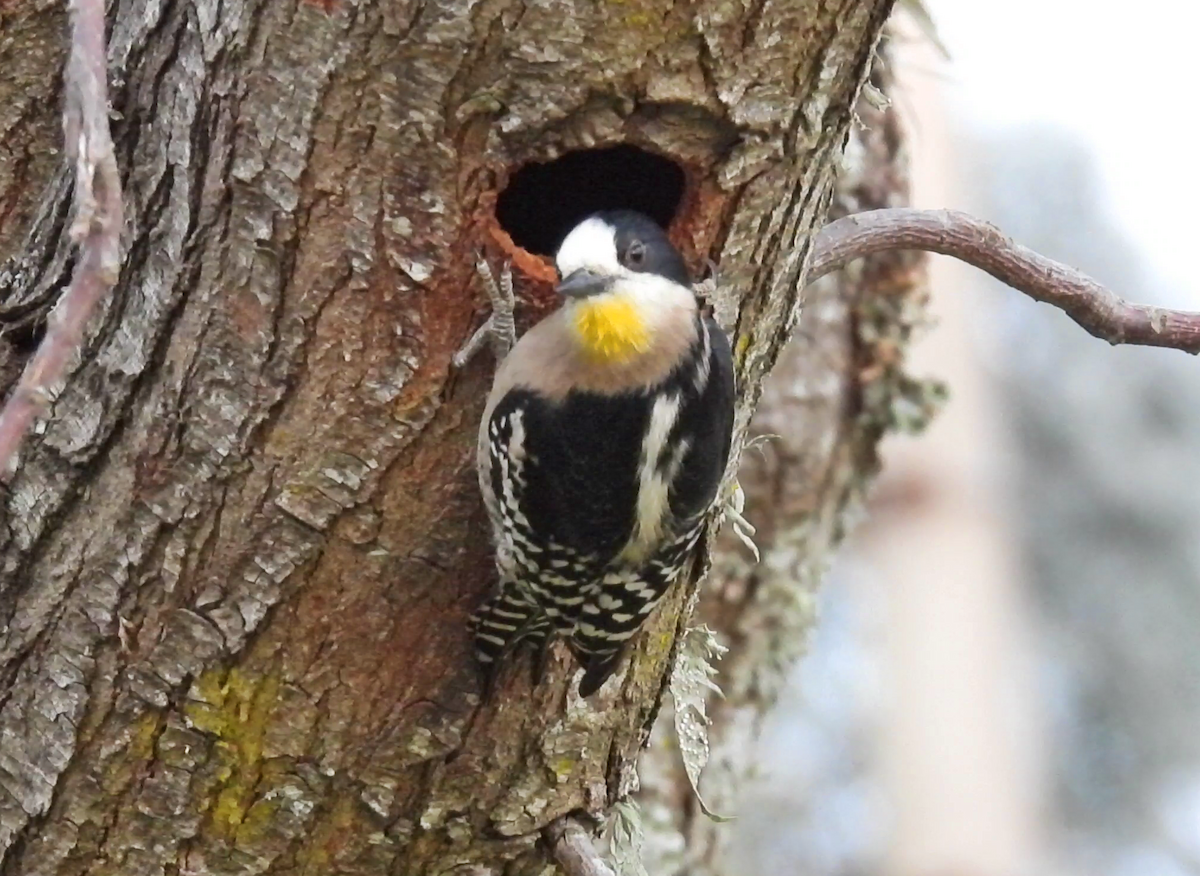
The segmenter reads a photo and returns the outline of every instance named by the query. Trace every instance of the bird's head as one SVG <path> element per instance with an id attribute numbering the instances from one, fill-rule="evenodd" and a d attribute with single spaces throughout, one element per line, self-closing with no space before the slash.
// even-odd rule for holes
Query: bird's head
<path id="1" fill-rule="evenodd" d="M 697 307 L 685 263 L 660 226 L 642 214 L 623 210 L 594 213 L 573 228 L 559 247 L 555 259 L 560 278 L 558 290 L 564 299 L 564 315 L 575 339 L 587 356 L 597 362 L 621 364 L 653 349 L 663 336 L 691 331 Z"/>

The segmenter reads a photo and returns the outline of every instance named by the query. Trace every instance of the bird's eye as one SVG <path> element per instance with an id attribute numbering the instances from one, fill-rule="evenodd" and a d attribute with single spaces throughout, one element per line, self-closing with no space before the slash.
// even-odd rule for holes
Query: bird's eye
<path id="1" fill-rule="evenodd" d="M 644 244 L 640 241 L 635 240 L 631 242 L 626 251 L 626 261 L 632 267 L 640 267 L 644 261 L 646 252 Z"/>

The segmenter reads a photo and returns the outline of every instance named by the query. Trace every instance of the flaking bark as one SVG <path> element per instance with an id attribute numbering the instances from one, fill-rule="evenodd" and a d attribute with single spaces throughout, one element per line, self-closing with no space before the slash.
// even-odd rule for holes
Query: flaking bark
<path id="1" fill-rule="evenodd" d="M 493 582 L 471 465 L 474 431 L 491 367 L 481 359 L 451 384 L 448 360 L 479 317 L 472 253 L 515 257 L 525 324 L 550 305 L 544 265 L 513 248 L 492 217 L 496 194 L 520 165 L 584 146 L 628 142 L 678 160 L 689 184 L 672 232 L 696 270 L 710 254 L 740 297 L 735 339 L 746 423 L 764 377 L 796 324 L 800 278 L 812 232 L 824 221 L 851 111 L 891 2 L 694 3 L 283 2 L 117 0 L 109 11 L 114 138 L 126 196 L 125 265 L 43 427 L 27 439 L 0 515 L 0 866 L 3 874 L 120 872 L 541 873 L 549 861 L 538 830 L 575 808 L 599 815 L 635 785 L 634 767 L 658 704 L 686 589 L 670 598 L 641 642 L 625 680 L 586 704 L 569 691 L 569 662 L 559 655 L 547 684 L 530 692 L 523 664 L 507 674 L 494 704 L 480 708 L 464 619 Z M 58 5 L 0 3 L 0 67 L 20 100 L 0 103 L 0 375 L 9 386 L 70 272 L 70 170 L 54 159 L 63 16 Z M 853 362 L 814 363 L 839 381 Z"/>

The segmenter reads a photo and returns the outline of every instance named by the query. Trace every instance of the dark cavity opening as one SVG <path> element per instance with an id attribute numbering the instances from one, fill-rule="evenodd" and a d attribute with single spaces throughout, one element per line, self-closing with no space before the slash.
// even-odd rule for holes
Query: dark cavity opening
<path id="1" fill-rule="evenodd" d="M 497 201 L 496 216 L 501 226 L 518 246 L 532 253 L 551 257 L 574 225 L 591 213 L 601 210 L 622 208 L 640 211 L 666 228 L 674 217 L 684 192 L 685 178 L 683 170 L 671 160 L 628 145 L 570 152 L 550 162 L 528 164 L 515 173 Z"/>

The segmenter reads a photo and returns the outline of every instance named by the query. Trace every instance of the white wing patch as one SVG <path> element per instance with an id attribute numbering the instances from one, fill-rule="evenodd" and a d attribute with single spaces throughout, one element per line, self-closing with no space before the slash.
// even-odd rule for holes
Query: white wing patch
<path id="1" fill-rule="evenodd" d="M 702 321 L 699 331 L 701 346 L 700 354 L 697 360 L 697 366 L 693 382 L 694 389 L 698 397 L 703 395 L 709 379 L 711 366 L 711 340 L 707 325 Z"/>
<path id="2" fill-rule="evenodd" d="M 631 538 L 622 551 L 619 560 L 633 564 L 641 564 L 657 549 L 663 536 L 663 528 L 669 509 L 670 486 L 686 452 L 686 443 L 676 450 L 667 466 L 661 465 L 663 454 L 669 450 L 668 440 L 680 413 L 681 401 L 679 393 L 659 396 L 655 401 L 639 459 L 636 518 Z"/>

